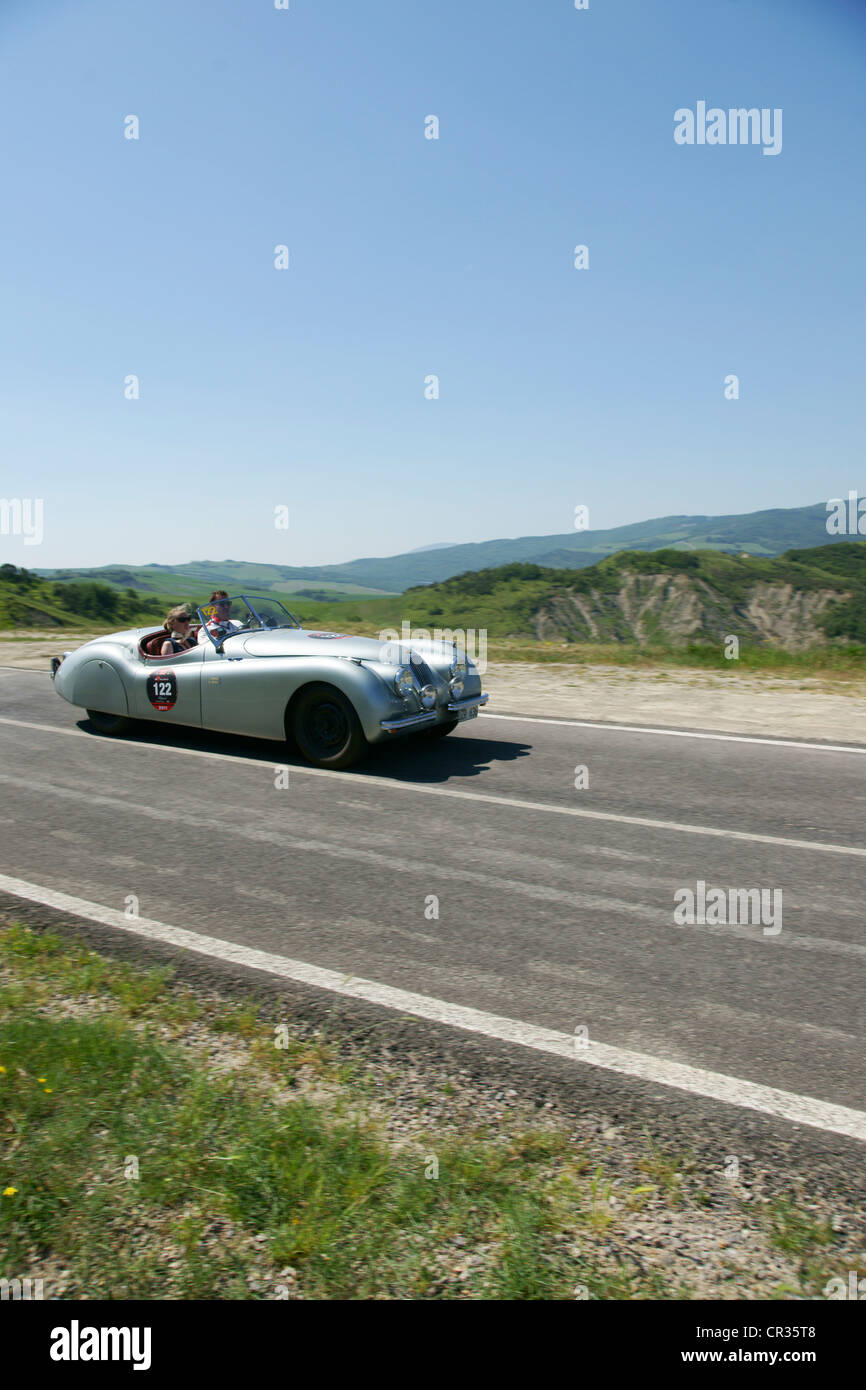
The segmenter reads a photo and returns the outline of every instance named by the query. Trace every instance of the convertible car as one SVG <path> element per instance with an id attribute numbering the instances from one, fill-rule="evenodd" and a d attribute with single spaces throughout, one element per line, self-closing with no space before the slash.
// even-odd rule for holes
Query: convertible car
<path id="1" fill-rule="evenodd" d="M 96 731 L 114 736 L 124 733 L 135 720 L 144 719 L 295 743 L 302 756 L 319 767 L 343 769 L 357 762 L 371 744 L 418 732 L 435 738 L 449 733 L 487 702 L 477 669 L 456 646 L 441 642 L 386 642 L 334 632 L 305 630 L 281 603 L 273 598 L 242 595 L 198 609 L 201 627 L 192 631 L 198 645 L 167 657 L 160 654 L 166 630 L 133 629 L 98 638 L 51 662 L 56 691 L 73 705 L 83 707 Z"/>

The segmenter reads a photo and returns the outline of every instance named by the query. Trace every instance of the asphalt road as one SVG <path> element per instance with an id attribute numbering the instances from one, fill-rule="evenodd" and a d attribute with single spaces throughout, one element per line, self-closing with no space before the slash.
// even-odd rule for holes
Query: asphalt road
<path id="1" fill-rule="evenodd" d="M 566 1035 L 585 1027 L 591 1042 L 864 1111 L 864 884 L 866 865 L 866 754 L 780 744 L 685 738 L 483 716 L 437 744 L 394 744 L 353 774 L 315 774 L 276 745 L 147 724 L 130 740 L 107 740 L 91 733 L 84 714 L 63 703 L 42 674 L 2 669 L 0 680 L 0 873 L 117 910 L 134 894 L 142 917 Z M 674 893 L 701 880 L 714 887 L 782 890 L 782 931 L 767 935 L 761 925 L 677 926 Z M 586 766 L 590 786 L 574 788 L 577 766 Z M 289 767 L 288 787 L 274 785 L 279 766 Z M 438 898 L 438 920 L 429 916 L 431 894 Z"/>

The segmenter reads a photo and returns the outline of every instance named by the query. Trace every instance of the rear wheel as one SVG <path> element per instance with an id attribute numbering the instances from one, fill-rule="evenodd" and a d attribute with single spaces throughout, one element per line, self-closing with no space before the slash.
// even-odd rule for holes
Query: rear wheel
<path id="1" fill-rule="evenodd" d="M 358 761 L 367 750 L 367 743 L 357 715 L 350 701 L 336 688 L 323 684 L 315 684 L 301 691 L 293 706 L 291 720 L 291 731 L 298 748 L 305 759 L 319 767 L 338 769 L 348 768 Z"/>
<path id="2" fill-rule="evenodd" d="M 91 725 L 100 733 L 107 736 L 119 736 L 125 734 L 131 727 L 132 721 L 125 717 L 88 709 L 86 712 Z"/>

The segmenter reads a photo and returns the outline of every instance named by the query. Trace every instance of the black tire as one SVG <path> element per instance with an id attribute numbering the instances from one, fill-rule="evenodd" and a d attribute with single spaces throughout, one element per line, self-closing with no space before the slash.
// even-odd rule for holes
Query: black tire
<path id="1" fill-rule="evenodd" d="M 91 724 L 97 732 L 103 735 L 113 737 L 122 736 L 130 730 L 132 722 L 129 718 L 88 709 L 86 713 Z"/>
<path id="2" fill-rule="evenodd" d="M 340 770 L 354 765 L 367 751 L 368 745 L 356 713 L 350 701 L 335 687 L 322 683 L 308 686 L 300 692 L 291 709 L 291 733 L 298 748 L 304 758 L 315 766 Z"/>
<path id="3" fill-rule="evenodd" d="M 435 725 L 421 731 L 422 736 L 428 739 L 433 740 L 442 738 L 453 732 L 458 727 L 459 720 L 452 720 L 447 722 Z"/>

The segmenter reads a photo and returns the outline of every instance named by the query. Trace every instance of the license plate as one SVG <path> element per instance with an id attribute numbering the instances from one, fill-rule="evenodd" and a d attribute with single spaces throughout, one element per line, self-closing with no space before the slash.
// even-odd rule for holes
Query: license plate
<path id="1" fill-rule="evenodd" d="M 477 717 L 478 713 L 478 706 L 473 706 L 458 711 L 457 714 L 458 721 L 461 721 Z"/>

